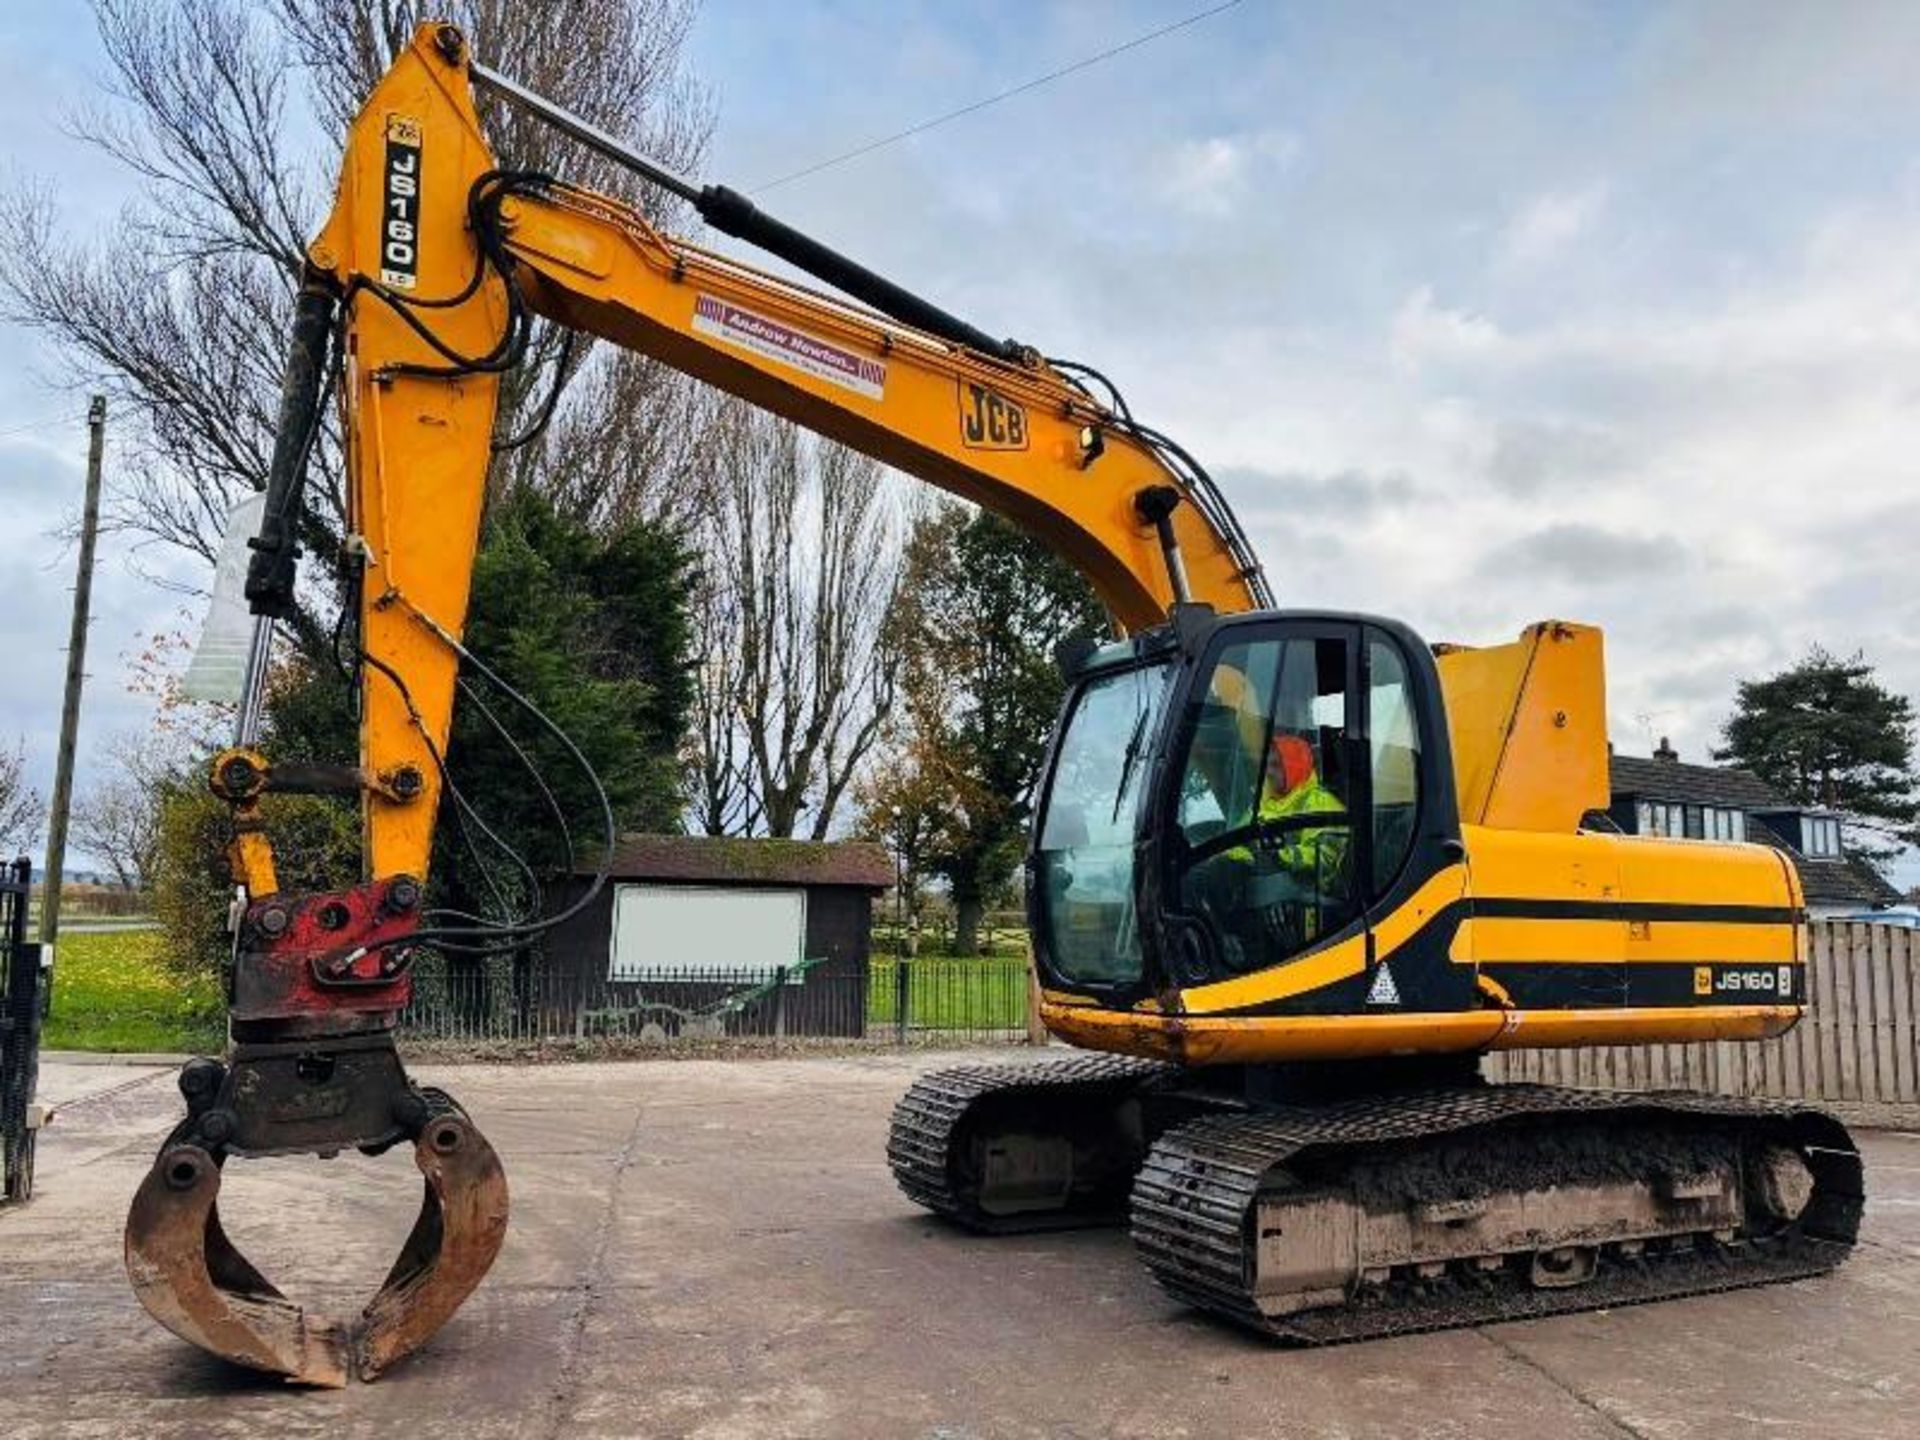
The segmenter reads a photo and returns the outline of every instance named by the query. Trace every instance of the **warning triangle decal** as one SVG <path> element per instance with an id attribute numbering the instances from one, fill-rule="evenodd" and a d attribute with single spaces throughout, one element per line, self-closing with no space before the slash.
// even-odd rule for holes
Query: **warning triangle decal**
<path id="1" fill-rule="evenodd" d="M 1365 1001 L 1369 1005 L 1397 1006 L 1402 1002 L 1388 964 L 1382 963 L 1376 973 Z"/>

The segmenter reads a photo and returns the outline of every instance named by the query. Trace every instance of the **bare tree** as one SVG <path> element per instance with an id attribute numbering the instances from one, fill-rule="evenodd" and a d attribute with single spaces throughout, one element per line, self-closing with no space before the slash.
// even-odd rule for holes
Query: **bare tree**
<path id="1" fill-rule="evenodd" d="M 25 743 L 22 737 L 11 754 L 0 749 L 0 854 L 9 855 L 20 853 L 38 839 L 46 817 L 45 804 L 38 792 L 28 785 L 25 778 Z"/>
<path id="2" fill-rule="evenodd" d="M 163 730 L 120 734 L 105 747 L 108 758 L 104 771 L 76 800 L 70 818 L 71 835 L 79 847 L 108 865 L 123 888 L 144 890 L 151 879 L 159 838 L 161 810 L 169 789 L 182 783 L 186 772 L 184 749 Z"/>
<path id="3" fill-rule="evenodd" d="M 671 166 L 695 169 L 711 128 L 711 105 L 685 72 L 683 53 L 694 0 L 432 0 L 93 0 L 111 80 L 104 101 L 72 119 L 75 132 L 137 176 L 144 191 L 104 242 L 90 247 L 62 236 L 48 189 L 18 186 L 0 198 L 0 299 L 11 317 L 50 336 L 63 356 L 71 383 L 106 390 L 133 426 L 109 501 L 109 521 L 149 541 L 211 559 L 232 504 L 265 481 L 291 305 L 306 243 L 324 215 L 346 123 L 421 18 L 449 18 L 465 28 L 487 60 Z M 684 383 L 655 363 L 575 344 L 544 328 L 502 394 L 501 433 L 519 433 L 563 367 L 570 395 L 543 439 L 501 459 L 491 483 L 541 485 L 581 519 L 651 513 L 671 492 L 660 476 L 678 459 L 673 424 L 685 412 Z M 483 117 L 503 159 L 603 189 L 626 190 L 628 178 L 604 157 L 483 96 Z M 333 554 L 342 504 L 340 438 L 330 425 L 315 449 L 316 512 L 302 542 L 324 560 Z M 674 203 L 652 193 L 636 198 L 657 221 L 672 223 Z M 317 644 L 322 627 L 305 616 L 305 638 Z"/>
<path id="4" fill-rule="evenodd" d="M 125 773 L 115 773 L 97 780 L 74 801 L 70 819 L 72 838 L 82 850 L 109 866 L 123 889 L 143 889 L 150 874 L 157 845 L 159 808 L 156 798 Z"/>
<path id="5" fill-rule="evenodd" d="M 739 716 L 738 698 L 742 688 L 740 617 L 732 586 L 710 573 L 704 574 L 692 606 L 697 680 L 684 758 L 690 824 L 698 832 L 714 836 L 752 834 L 760 828 L 762 813 Z"/>
<path id="6" fill-rule="evenodd" d="M 704 828 L 824 838 L 863 758 L 872 750 L 892 704 L 897 666 L 884 627 L 896 580 L 905 527 L 893 487 L 880 464 L 840 446 L 806 436 L 786 422 L 737 402 L 724 406 L 715 428 L 715 512 L 706 529 L 708 576 L 699 726 L 691 768 L 696 819 Z"/>

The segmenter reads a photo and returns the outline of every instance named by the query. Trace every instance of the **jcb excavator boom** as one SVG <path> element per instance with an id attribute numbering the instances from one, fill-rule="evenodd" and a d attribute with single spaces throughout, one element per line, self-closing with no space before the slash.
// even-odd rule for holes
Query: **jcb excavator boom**
<path id="1" fill-rule="evenodd" d="M 691 186 L 507 80 L 473 66 L 458 30 L 425 25 L 369 97 L 347 139 L 334 211 L 312 245 L 300 294 L 264 513 L 246 588 L 257 615 L 285 616 L 293 606 L 306 465 L 328 377 L 336 377 L 347 443 L 350 582 L 358 652 L 361 752 L 357 767 L 279 766 L 253 748 L 260 669 L 251 678 L 239 743 L 214 761 L 211 786 L 234 810 L 233 867 L 246 896 L 229 989 L 232 1043 L 226 1062 L 198 1061 L 180 1076 L 190 1107 L 137 1195 L 127 1230 L 128 1269 L 148 1310 L 187 1339 L 241 1362 L 322 1384 L 375 1375 L 443 1323 L 489 1267 L 505 1232 L 507 1186 L 491 1147 L 451 1099 L 408 1081 L 391 1042 L 417 946 L 524 945 L 552 922 L 488 927 L 427 909 L 426 883 L 456 679 L 468 655 L 460 641 L 494 435 L 498 377 L 521 360 L 535 315 L 634 349 L 1009 516 L 1083 567 L 1122 626 L 1152 625 L 1179 599 L 1239 610 L 1269 599 L 1252 553 L 1210 481 L 1171 441 L 1097 400 L 1076 372 L 978 330 L 763 214 L 735 191 Z M 315 1318 L 281 1297 L 226 1241 L 214 1203 L 227 1157 L 380 1148 L 410 1141 L 428 1182 L 421 1220 L 386 1285 L 356 1323 Z M 482 131 L 469 85 L 476 78 L 690 201 L 712 225 L 749 239 L 854 298 L 825 295 L 660 233 L 634 207 L 539 174 L 499 168 Z M 342 893 L 291 896 L 280 888 L 258 801 L 277 789 L 356 795 L 364 813 L 365 882 Z"/>

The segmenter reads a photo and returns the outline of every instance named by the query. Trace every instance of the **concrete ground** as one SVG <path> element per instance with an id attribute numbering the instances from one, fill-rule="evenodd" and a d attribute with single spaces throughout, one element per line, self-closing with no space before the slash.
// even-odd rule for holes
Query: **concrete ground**
<path id="1" fill-rule="evenodd" d="M 1649 1307 L 1313 1351 L 1282 1351 L 1181 1309 L 1150 1284 L 1117 1231 L 983 1240 L 938 1225 L 897 1194 L 882 1156 L 889 1107 L 915 1072 L 953 1057 L 890 1054 L 849 1059 L 454 1068 L 429 1073 L 463 1101 L 503 1155 L 514 1191 L 513 1230 L 495 1274 L 427 1350 L 377 1384 L 333 1392 L 302 1391 L 222 1366 L 159 1330 L 135 1304 L 119 1265 L 125 1204 L 179 1106 L 169 1070 L 47 1063 L 43 1095 L 61 1107 L 41 1143 L 36 1199 L 0 1216 L 0 1436 L 344 1435 L 804 1437 L 1319 1436 L 1526 1437 L 1920 1436 L 1920 1134 L 1866 1133 L 1871 1197 L 1864 1245 L 1841 1273 L 1823 1280 Z M 418 1179 L 405 1155 L 235 1164 L 221 1205 L 239 1245 L 291 1293 L 347 1310 L 375 1288 L 413 1217 Z"/>

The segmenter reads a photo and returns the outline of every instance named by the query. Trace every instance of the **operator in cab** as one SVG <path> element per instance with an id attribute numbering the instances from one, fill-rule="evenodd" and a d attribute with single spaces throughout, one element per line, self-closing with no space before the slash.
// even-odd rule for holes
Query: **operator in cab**
<path id="1" fill-rule="evenodd" d="M 1182 834 L 1188 848 L 1180 892 L 1188 912 L 1202 922 L 1218 960 L 1229 972 L 1244 973 L 1297 953 L 1346 923 L 1351 914 L 1347 878 L 1352 822 L 1346 801 L 1322 771 L 1322 752 L 1337 721 L 1338 685 L 1320 685 L 1318 657 L 1305 647 L 1285 654 L 1280 646 L 1256 641 L 1225 659 L 1216 669 L 1201 705 L 1183 789 Z"/>
<path id="2" fill-rule="evenodd" d="M 1267 780 L 1258 809 L 1261 821 L 1275 822 L 1316 813 L 1343 814 L 1346 807 L 1320 779 L 1312 743 L 1298 734 L 1276 734 L 1271 741 Z M 1303 886 L 1316 886 L 1318 877 L 1337 869 L 1346 857 L 1347 831 L 1343 824 L 1283 831 L 1276 855 L 1277 863 Z"/>

